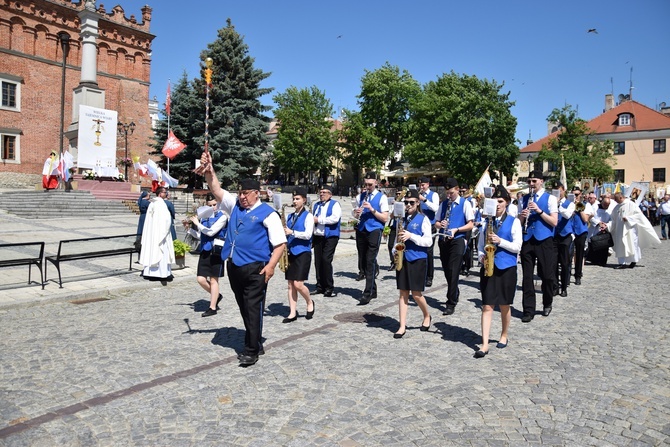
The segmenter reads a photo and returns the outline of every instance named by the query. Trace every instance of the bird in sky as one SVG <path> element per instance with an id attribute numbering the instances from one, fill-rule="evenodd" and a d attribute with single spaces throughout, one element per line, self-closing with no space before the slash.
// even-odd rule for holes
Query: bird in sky
<path id="1" fill-rule="evenodd" d="M 587 33 L 591 33 L 598 34 L 598 33 L 597 29 L 593 28 L 592 29 L 588 29 L 587 32 Z"/>
<path id="2" fill-rule="evenodd" d="M 342 38 L 342 35 L 338 35 L 337 38 L 338 39 Z"/>

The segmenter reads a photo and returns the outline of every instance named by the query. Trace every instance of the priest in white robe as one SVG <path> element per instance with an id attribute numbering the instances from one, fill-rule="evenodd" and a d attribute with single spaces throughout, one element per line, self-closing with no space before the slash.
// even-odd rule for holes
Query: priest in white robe
<path id="1" fill-rule="evenodd" d="M 614 193 L 614 200 L 617 204 L 611 214 L 612 220 L 610 224 L 614 244 L 613 248 L 619 264 L 616 268 L 634 268 L 641 258 L 641 248 L 655 248 L 660 246 L 661 242 L 653 228 L 638 206 L 634 202 L 623 196 L 623 193 Z"/>
<path id="2" fill-rule="evenodd" d="M 175 262 L 173 243 L 171 232 L 172 222 L 172 217 L 165 203 L 164 198 L 166 194 L 166 189 L 161 187 L 156 190 L 157 197 L 153 198 L 147 210 L 146 216 L 142 233 L 140 261 L 144 268 L 142 274 L 145 279 L 157 281 L 168 281 L 172 279 L 171 268 L 171 264 Z"/>

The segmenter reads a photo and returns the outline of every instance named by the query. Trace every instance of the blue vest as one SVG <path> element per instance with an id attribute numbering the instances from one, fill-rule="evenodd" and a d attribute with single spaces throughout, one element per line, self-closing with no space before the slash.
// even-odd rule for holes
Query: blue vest
<path id="1" fill-rule="evenodd" d="M 222 240 L 225 239 L 226 227 L 224 227 L 214 236 L 208 236 L 201 232 L 201 242 L 203 251 L 211 251 L 213 248 L 213 241 L 218 238 Z M 209 218 L 201 220 L 201 224 L 207 228 L 211 228 L 214 223 L 224 214 L 219 209 L 214 215 Z"/>
<path id="2" fill-rule="evenodd" d="M 336 223 L 325 225 L 325 231 L 324 235 L 326 238 L 331 237 L 340 237 L 340 230 L 341 220 Z M 328 207 L 326 211 L 326 217 L 332 216 L 332 211 L 335 203 L 338 203 L 332 199 L 327 202 L 328 203 Z M 322 207 L 324 204 L 321 202 L 316 202 L 313 208 L 313 215 L 316 216 L 317 214 L 317 207 Z"/>
<path id="3" fill-rule="evenodd" d="M 371 211 L 364 209 L 360 217 L 358 228 L 360 230 L 370 232 L 383 229 L 385 224 L 376 219 Z M 383 195 L 384 194 L 378 191 L 370 201 L 369 201 L 375 211 L 381 212 L 380 202 Z M 362 193 L 359 197 L 359 204 L 362 204 L 364 198 L 367 193 Z"/>
<path id="4" fill-rule="evenodd" d="M 560 215 L 560 212 L 558 216 L 558 221 L 557 225 L 555 229 L 555 234 L 560 236 L 565 237 L 573 233 L 573 229 L 572 218 L 566 218 Z M 566 199 L 560 207 L 566 210 L 572 202 Z"/>
<path id="5" fill-rule="evenodd" d="M 232 256 L 232 262 L 237 266 L 243 266 L 255 262 L 269 262 L 273 249 L 270 243 L 267 229 L 263 226 L 263 221 L 275 210 L 267 204 L 263 203 L 249 212 L 240 206 L 238 201 L 232 211 L 227 228 L 225 241 L 221 256 L 224 261 Z"/>
<path id="6" fill-rule="evenodd" d="M 458 228 L 465 225 L 466 223 L 464 212 L 465 199 L 461 197 L 459 204 L 453 203 L 452 204 L 450 215 L 449 222 L 447 229 L 451 229 Z M 445 204 L 442 208 L 441 219 L 439 220 L 444 220 L 446 216 L 447 207 L 449 202 L 447 200 Z M 454 237 L 454 239 L 461 238 L 465 238 L 465 233 L 457 233 Z"/>
<path id="7" fill-rule="evenodd" d="M 311 250 L 311 236 L 308 240 L 297 238 L 293 235 L 289 235 L 287 238 L 287 245 L 292 255 L 298 255 Z M 287 227 L 295 231 L 304 232 L 305 230 L 305 223 L 307 216 L 311 214 L 304 209 L 298 216 L 296 221 L 296 214 L 292 213 L 287 220 Z"/>
<path id="8" fill-rule="evenodd" d="M 527 233 L 523 236 L 524 241 L 529 241 L 533 236 L 538 242 L 554 236 L 554 228 L 545 222 L 538 213 L 533 212 L 528 216 Z M 545 213 L 549 213 L 548 202 L 549 194 L 545 191 L 536 203 L 541 210 Z M 530 194 L 526 194 L 523 199 L 523 209 L 527 208 L 528 201 L 530 197 Z"/>
<path id="9" fill-rule="evenodd" d="M 588 230 L 588 223 L 584 223 L 581 217 L 581 213 L 575 212 L 575 213 L 572 217 L 573 222 L 572 223 L 573 227 L 573 231 L 575 235 L 581 235 L 587 232 Z"/>
<path id="10" fill-rule="evenodd" d="M 426 259 L 427 257 L 428 247 L 419 246 L 410 240 L 405 242 L 405 251 L 403 256 L 410 262 L 420 259 Z M 409 220 L 405 218 L 403 223 L 405 230 L 418 235 L 423 235 L 422 228 L 423 220 L 428 218 L 421 214 L 417 214 Z"/>
<path id="11" fill-rule="evenodd" d="M 501 270 L 517 265 L 517 254 L 501 248 L 498 245 L 494 257 L 494 263 L 497 268 Z M 502 225 L 498 230 L 497 234 L 500 238 L 508 241 L 512 241 L 512 229 L 515 218 L 511 216 L 507 215 Z"/>
<path id="12" fill-rule="evenodd" d="M 421 202 L 421 209 L 424 215 L 430 220 L 431 224 L 435 224 L 436 220 L 435 215 L 436 217 L 436 212 L 429 209 L 425 202 Z M 431 190 L 429 190 L 426 195 L 426 200 L 431 200 L 436 193 Z"/>

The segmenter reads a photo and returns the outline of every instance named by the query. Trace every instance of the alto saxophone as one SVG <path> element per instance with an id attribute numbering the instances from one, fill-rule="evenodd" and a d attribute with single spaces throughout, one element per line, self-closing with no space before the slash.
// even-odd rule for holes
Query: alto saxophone
<path id="1" fill-rule="evenodd" d="M 494 259 L 496 248 L 496 246 L 490 241 L 490 237 L 493 233 L 493 218 L 488 216 L 487 221 L 486 244 L 484 248 L 485 254 L 484 262 L 485 272 L 485 277 L 492 277 L 494 273 Z"/>
<path id="2" fill-rule="evenodd" d="M 400 233 L 404 230 L 403 221 L 403 217 L 396 217 L 396 238 L 394 248 L 394 262 L 396 271 L 400 271 L 402 269 L 404 256 L 405 244 L 400 238 Z"/>
<path id="3" fill-rule="evenodd" d="M 279 267 L 282 272 L 286 272 L 290 264 L 288 254 L 289 249 L 287 244 L 285 247 L 279 260 Z M 288 204 L 282 204 L 281 218 L 282 226 L 286 228 L 286 222 L 285 209 Z"/>

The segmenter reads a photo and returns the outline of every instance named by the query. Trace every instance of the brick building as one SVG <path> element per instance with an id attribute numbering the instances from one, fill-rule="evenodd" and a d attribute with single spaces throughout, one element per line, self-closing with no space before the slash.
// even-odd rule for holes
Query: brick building
<path id="1" fill-rule="evenodd" d="M 62 67 L 63 55 L 59 33 L 67 33 L 70 39 L 65 72 L 64 124 L 66 135 L 63 145 L 66 150 L 72 142 L 78 120 L 78 104 L 86 104 L 76 92 L 84 86 L 101 93 L 102 101 L 101 108 L 118 111 L 119 121 L 136 123 L 134 133 L 127 138 L 130 153 L 146 158 L 153 135 L 148 107 L 152 36 L 149 32 L 152 10 L 148 5 L 141 8 L 141 23 L 132 15 L 127 19 L 122 6 L 116 6 L 108 12 L 101 3 L 96 9 L 95 1 L 45 0 L 20 1 L 0 0 L 0 81 L 2 88 L 2 102 L 0 106 L 0 187 L 31 187 L 40 181 L 43 163 L 52 149 L 58 151 L 60 146 L 61 96 Z M 82 59 L 87 38 L 97 56 L 93 68 L 93 82 L 85 80 Z M 123 139 L 118 139 L 117 158 L 123 157 L 125 150 Z M 93 17 L 93 27 L 82 32 L 82 22 Z"/>

